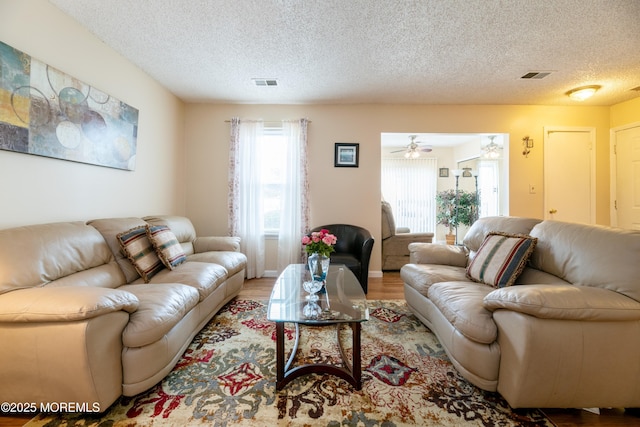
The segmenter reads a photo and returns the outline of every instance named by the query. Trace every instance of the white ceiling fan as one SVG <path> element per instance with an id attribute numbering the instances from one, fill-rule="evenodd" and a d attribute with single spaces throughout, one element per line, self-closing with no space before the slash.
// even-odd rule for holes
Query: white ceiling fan
<path id="1" fill-rule="evenodd" d="M 414 159 L 419 157 L 421 152 L 431 152 L 433 148 L 431 145 L 427 145 L 421 146 L 420 144 L 424 143 L 419 141 L 416 142 L 417 135 L 409 135 L 410 141 L 411 142 L 407 145 L 406 149 L 393 151 L 390 153 L 396 153 L 404 151 L 405 152 L 404 157 L 406 158 L 410 158 Z"/>

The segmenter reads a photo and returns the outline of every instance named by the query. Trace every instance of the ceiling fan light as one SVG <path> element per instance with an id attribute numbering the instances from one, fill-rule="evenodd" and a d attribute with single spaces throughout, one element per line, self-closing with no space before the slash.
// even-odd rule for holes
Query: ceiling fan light
<path id="1" fill-rule="evenodd" d="M 483 152 L 483 157 L 490 159 L 498 159 L 500 156 L 500 151 L 501 147 L 493 140 L 497 137 L 494 135 L 488 137 L 490 141 L 488 144 L 481 148 Z"/>
<path id="2" fill-rule="evenodd" d="M 591 86 L 586 86 L 577 88 L 571 90 L 566 93 L 572 100 L 579 101 L 583 101 L 589 98 L 594 95 L 597 90 L 601 87 L 597 85 L 593 85 Z"/>

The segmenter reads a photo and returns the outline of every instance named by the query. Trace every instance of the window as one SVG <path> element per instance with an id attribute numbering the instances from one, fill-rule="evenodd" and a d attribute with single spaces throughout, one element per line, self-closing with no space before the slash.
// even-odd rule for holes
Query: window
<path id="1" fill-rule="evenodd" d="M 282 121 L 281 127 L 265 127 L 263 121 L 242 121 L 235 116 L 231 121 L 229 190 L 229 233 L 241 238 L 241 248 L 247 257 L 246 278 L 263 277 L 265 270 L 265 253 L 264 236 L 269 232 L 278 237 L 278 271 L 282 271 L 288 264 L 299 262 L 301 254 L 300 237 L 308 227 L 307 172 L 306 153 L 308 120 L 304 118 L 291 121 Z"/>
<path id="2" fill-rule="evenodd" d="M 265 126 L 263 136 L 259 141 L 258 145 L 261 168 L 260 185 L 263 196 L 264 230 L 266 235 L 277 235 L 280 227 L 280 221 L 283 204 L 284 195 L 287 185 L 286 172 L 287 144 L 281 127 L 275 127 L 267 128 Z"/>

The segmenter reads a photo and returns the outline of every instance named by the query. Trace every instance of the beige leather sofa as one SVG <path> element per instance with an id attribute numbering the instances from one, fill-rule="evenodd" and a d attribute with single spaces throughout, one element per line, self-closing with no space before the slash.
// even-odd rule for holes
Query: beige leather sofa
<path id="1" fill-rule="evenodd" d="M 195 335 L 223 305 L 237 295 L 243 284 L 246 258 L 239 250 L 239 239 L 232 237 L 197 237 L 190 221 L 185 217 L 163 216 L 145 218 L 116 218 L 26 226 L 0 231 L 0 401 L 42 403 L 77 402 L 91 411 L 104 411 L 121 395 L 131 396 L 151 388 L 169 373 Z M 123 254 L 116 238 L 118 233 L 146 224 L 166 224 L 176 235 L 188 260 L 173 269 L 163 269 L 145 283 L 131 263 Z"/>
<path id="2" fill-rule="evenodd" d="M 423 323 L 435 333 L 455 367 L 468 381 L 485 390 L 498 391 L 512 407 L 572 408 L 595 407 L 640 407 L 640 232 L 596 226 L 510 217 L 481 218 L 473 225 L 464 239 L 464 246 L 411 244 L 411 262 L 401 269 L 407 303 Z M 528 264 L 514 285 L 497 289 L 481 283 L 471 282 L 466 276 L 465 269 L 490 231 L 527 234 L 539 239 Z"/>

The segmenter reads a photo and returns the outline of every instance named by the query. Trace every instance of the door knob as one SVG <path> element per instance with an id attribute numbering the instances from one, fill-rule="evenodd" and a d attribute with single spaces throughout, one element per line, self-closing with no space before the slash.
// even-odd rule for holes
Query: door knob
<path id="1" fill-rule="evenodd" d="M 557 210 L 555 209 L 551 209 L 549 212 L 549 214 L 553 214 L 557 213 Z"/>

